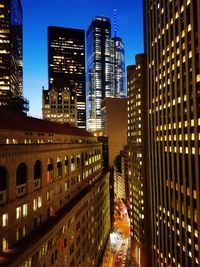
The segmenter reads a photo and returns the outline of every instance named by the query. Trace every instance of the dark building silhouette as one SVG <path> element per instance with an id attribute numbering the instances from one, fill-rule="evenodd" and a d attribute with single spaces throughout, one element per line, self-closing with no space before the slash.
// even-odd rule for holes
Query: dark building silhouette
<path id="1" fill-rule="evenodd" d="M 61 122 L 68 122 L 76 125 L 80 128 L 86 128 L 85 93 L 85 43 L 84 30 L 50 26 L 48 29 L 48 65 L 49 87 L 49 91 L 43 90 L 43 117 L 46 119 Z M 73 108 L 75 112 L 71 112 Z"/>
<path id="2" fill-rule="evenodd" d="M 0 106 L 8 105 L 9 98 L 22 98 L 23 92 L 23 70 L 22 61 L 23 57 L 22 52 L 22 20 L 23 16 L 21 4 L 20 0 L 10 0 L 6 1 L 0 0 Z"/>
<path id="3" fill-rule="evenodd" d="M 151 200 L 152 237 L 153 266 L 200 266 L 200 156 L 200 80 L 200 0 L 168 0 L 162 1 L 144 0 L 145 20 L 145 44 L 147 56 L 148 88 L 148 121 L 149 135 L 148 139 L 149 155 L 149 172 Z"/>

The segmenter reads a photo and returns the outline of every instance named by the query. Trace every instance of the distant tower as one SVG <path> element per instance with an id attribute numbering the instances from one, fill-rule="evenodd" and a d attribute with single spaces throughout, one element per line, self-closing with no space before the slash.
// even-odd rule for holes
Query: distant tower
<path id="1" fill-rule="evenodd" d="M 87 128 L 90 132 L 101 130 L 101 101 L 106 97 L 111 97 L 113 94 L 113 73 L 112 69 L 113 67 L 111 55 L 111 28 L 110 19 L 105 17 L 97 17 L 93 19 L 87 31 L 86 37 L 87 49 L 87 100 Z"/>
<path id="2" fill-rule="evenodd" d="M 20 0 L 7 0 L 9 1 L 0 0 L 0 47 L 0 106 L 4 104 L 4 99 L 11 98 L 9 97 L 21 98 L 23 93 L 23 77 L 22 54 L 22 18 L 23 20 L 22 8 Z"/>
<path id="3" fill-rule="evenodd" d="M 62 123 L 68 122 L 81 128 L 86 128 L 85 92 L 85 34 L 84 30 L 50 26 L 48 29 L 48 64 L 49 86 L 49 90 L 43 90 L 43 118 L 45 119 Z"/>

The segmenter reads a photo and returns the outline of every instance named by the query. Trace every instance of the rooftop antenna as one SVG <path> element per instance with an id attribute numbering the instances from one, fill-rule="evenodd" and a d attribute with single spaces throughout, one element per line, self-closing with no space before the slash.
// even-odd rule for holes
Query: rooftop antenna
<path id="1" fill-rule="evenodd" d="M 114 9 L 114 37 L 117 37 L 117 11 L 118 10 Z"/>

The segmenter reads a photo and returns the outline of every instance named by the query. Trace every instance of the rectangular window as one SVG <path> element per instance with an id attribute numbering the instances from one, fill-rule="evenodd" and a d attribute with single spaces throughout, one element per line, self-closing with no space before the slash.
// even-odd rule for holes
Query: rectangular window
<path id="1" fill-rule="evenodd" d="M 21 217 L 21 207 L 17 207 L 16 210 L 16 219 L 20 219 Z"/>
<path id="2" fill-rule="evenodd" d="M 34 211 L 37 210 L 37 199 L 34 199 L 33 202 L 33 209 Z"/>
<path id="3" fill-rule="evenodd" d="M 2 241 L 2 251 L 6 251 L 8 248 L 8 242 L 7 238 L 3 238 Z"/>
<path id="4" fill-rule="evenodd" d="M 3 214 L 2 217 L 2 227 L 4 227 L 8 225 L 8 214 L 6 213 L 7 214 Z"/>
<path id="5" fill-rule="evenodd" d="M 42 207 L 42 197 L 39 196 L 38 199 L 38 208 Z"/>
<path id="6" fill-rule="evenodd" d="M 23 217 L 27 216 L 28 208 L 27 204 L 24 204 L 23 207 Z"/>
<path id="7" fill-rule="evenodd" d="M 22 233 L 24 237 L 26 234 L 26 225 L 23 226 L 23 230 Z"/>
<path id="8" fill-rule="evenodd" d="M 20 240 L 19 239 L 20 233 L 20 229 L 17 229 L 16 232 L 16 241 Z"/>

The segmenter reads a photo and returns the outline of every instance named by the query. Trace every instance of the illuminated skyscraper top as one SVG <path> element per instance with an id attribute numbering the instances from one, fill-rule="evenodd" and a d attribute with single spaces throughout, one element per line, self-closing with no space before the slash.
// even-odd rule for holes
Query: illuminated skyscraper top
<path id="1" fill-rule="evenodd" d="M 1 95 L 0 105 L 3 105 L 4 99 L 10 97 L 21 98 L 23 93 L 23 77 L 22 54 L 22 20 L 23 16 L 21 4 L 20 0 L 10 0 L 6 1 L 0 0 L 0 62 L 0 97 Z"/>

